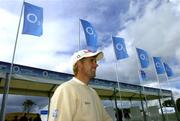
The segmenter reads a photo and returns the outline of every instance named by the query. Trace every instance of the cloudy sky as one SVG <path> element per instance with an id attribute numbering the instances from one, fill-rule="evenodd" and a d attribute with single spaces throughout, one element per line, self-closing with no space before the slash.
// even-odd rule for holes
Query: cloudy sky
<path id="1" fill-rule="evenodd" d="M 163 61 L 168 63 L 173 70 L 175 74 L 173 77 L 169 78 L 169 83 L 166 83 L 166 75 L 158 75 L 160 83 L 163 88 L 167 87 L 167 86 L 174 90 L 175 96 L 178 94 L 180 87 L 180 82 L 178 82 L 180 78 L 180 25 L 180 2 L 176 0 L 102 0 L 31 0 L 26 0 L 26 2 L 42 7 L 44 12 L 43 35 L 40 37 L 29 35 L 21 35 L 23 23 L 23 16 L 19 32 L 15 59 L 14 63 L 39 68 L 68 73 L 72 73 L 70 59 L 73 53 L 78 50 L 78 41 L 80 40 L 80 45 L 83 49 L 85 45 L 85 37 L 81 24 L 80 27 L 80 35 L 79 32 L 79 19 L 84 19 L 90 22 L 96 30 L 98 37 L 98 43 L 99 49 L 103 51 L 105 56 L 103 60 L 99 63 L 99 67 L 97 71 L 97 78 L 106 79 L 116 81 L 116 72 L 118 73 L 119 81 L 134 84 L 145 84 L 154 87 L 158 87 L 157 78 L 154 69 L 152 61 L 150 61 L 150 66 L 144 71 L 147 73 L 148 81 L 144 82 L 140 82 L 138 76 L 138 62 L 135 50 L 136 47 L 141 48 L 147 51 L 150 57 L 154 56 L 158 56 L 162 57 Z M 1 17 L 0 22 L 0 61 L 11 62 L 17 31 L 23 0 L 0 0 L 0 13 Z M 112 36 L 124 37 L 129 57 L 129 58 L 117 61 L 115 58 L 112 42 Z M 114 67 L 117 62 L 117 71 Z"/>

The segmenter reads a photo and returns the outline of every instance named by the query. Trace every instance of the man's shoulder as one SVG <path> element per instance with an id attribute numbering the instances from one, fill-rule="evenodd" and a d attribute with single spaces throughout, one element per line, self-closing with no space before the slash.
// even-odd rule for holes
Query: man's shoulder
<path id="1" fill-rule="evenodd" d="M 64 87 L 69 86 L 76 84 L 73 78 L 61 84 L 60 86 Z"/>
<path id="2" fill-rule="evenodd" d="M 74 81 L 72 79 L 68 81 L 63 83 L 57 87 L 52 97 L 53 99 L 53 97 L 56 98 L 57 98 L 57 95 L 64 94 L 65 91 L 67 93 L 72 92 L 76 92 L 73 90 L 77 90 L 77 87 Z"/>
<path id="3" fill-rule="evenodd" d="M 66 88 L 72 87 L 76 84 L 74 80 L 73 79 L 73 78 L 63 83 L 56 88 L 59 90 Z"/>

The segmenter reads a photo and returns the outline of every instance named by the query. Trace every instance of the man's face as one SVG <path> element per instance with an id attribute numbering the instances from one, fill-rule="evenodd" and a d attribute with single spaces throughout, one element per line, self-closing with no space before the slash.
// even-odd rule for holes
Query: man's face
<path id="1" fill-rule="evenodd" d="M 84 59 L 80 60 L 82 65 L 81 68 L 81 73 L 85 75 L 83 76 L 86 76 L 90 78 L 90 79 L 95 77 L 96 75 L 96 69 L 98 66 L 98 64 L 96 62 L 96 57 L 88 57 L 86 58 L 82 58 Z"/>

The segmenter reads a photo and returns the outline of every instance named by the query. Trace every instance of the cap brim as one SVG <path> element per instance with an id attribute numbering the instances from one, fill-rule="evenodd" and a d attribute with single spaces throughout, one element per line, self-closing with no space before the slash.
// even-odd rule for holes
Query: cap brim
<path id="1" fill-rule="evenodd" d="M 101 50 L 100 52 L 96 52 L 98 53 L 94 56 L 96 56 L 96 60 L 98 61 L 102 59 L 104 56 L 103 52 Z"/>
<path id="2" fill-rule="evenodd" d="M 90 57 L 96 57 L 96 61 L 98 61 L 102 59 L 104 55 L 102 51 L 100 51 L 98 52 L 89 54 L 83 57 L 83 58 Z"/>

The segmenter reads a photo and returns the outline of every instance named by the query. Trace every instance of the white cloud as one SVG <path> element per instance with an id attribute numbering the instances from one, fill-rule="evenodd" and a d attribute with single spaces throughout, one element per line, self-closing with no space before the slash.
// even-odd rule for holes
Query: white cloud
<path id="1" fill-rule="evenodd" d="M 180 35 L 178 34 L 180 30 L 178 26 L 180 25 L 179 18 L 180 20 L 179 16 L 176 15 L 177 11 L 175 10 L 173 5 L 169 3 L 163 3 L 162 5 L 155 9 L 154 7 L 155 3 L 151 2 L 150 3 L 146 8 L 142 17 L 138 18 L 134 21 L 129 22 L 126 24 L 126 28 L 118 33 L 119 36 L 124 36 L 126 41 L 130 42 L 132 46 L 130 48 L 138 47 L 144 49 L 148 52 L 150 56 L 160 56 L 164 59 L 162 60 L 168 60 L 165 58 L 171 58 L 171 60 L 169 60 L 169 63 L 172 63 L 173 59 L 179 59 L 179 49 L 180 41 L 179 43 Z M 124 68 L 125 71 L 125 68 L 136 68 L 135 66 L 131 67 L 136 63 L 134 63 L 133 62 Z M 134 57 L 133 53 L 129 53 L 133 55 L 129 55 Z M 137 11 L 135 6 L 134 8 L 136 12 Z M 175 69 L 175 66 L 171 67 Z M 149 66 L 153 66 L 152 64 Z M 151 70 L 149 71 L 153 71 L 155 70 Z M 134 58 L 131 59 L 135 59 L 135 56 Z M 132 8 L 131 11 L 133 11 Z M 133 49 L 128 49 L 131 50 Z M 135 69 L 130 69 L 133 70 Z"/>

